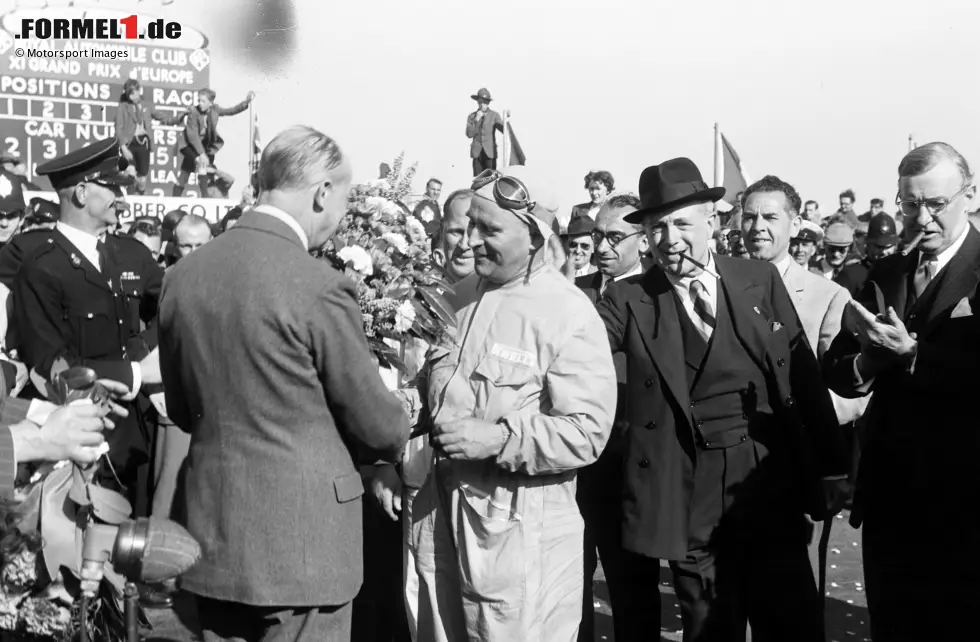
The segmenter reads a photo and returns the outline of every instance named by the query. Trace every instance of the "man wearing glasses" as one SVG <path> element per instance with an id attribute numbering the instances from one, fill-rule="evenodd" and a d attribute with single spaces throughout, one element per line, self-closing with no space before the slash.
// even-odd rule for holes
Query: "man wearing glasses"
<path id="1" fill-rule="evenodd" d="M 909 251 L 886 257 L 873 266 L 866 285 L 844 312 L 841 331 L 825 358 L 824 368 L 832 388 L 842 396 L 857 397 L 874 393 L 866 414 L 867 419 L 851 522 L 863 527 L 864 561 L 872 638 L 877 642 L 929 639 L 958 639 L 974 625 L 976 606 L 980 601 L 980 524 L 974 508 L 980 504 L 976 467 L 980 454 L 976 408 L 976 383 L 980 377 L 980 323 L 977 311 L 980 276 L 980 235 L 967 221 L 977 197 L 972 172 L 964 157 L 947 143 L 930 143 L 910 151 L 899 164 L 897 200 L 911 239 Z M 927 564 L 910 563 L 910 552 L 921 544 L 921 536 L 909 525 L 909 518 L 924 511 L 942 521 L 941 532 L 933 543 L 943 555 Z"/>
<path id="2" fill-rule="evenodd" d="M 20 254 L 21 262 L 12 286 L 14 317 L 19 338 L 19 357 L 45 381 L 64 368 L 79 365 L 94 369 L 100 378 L 115 380 L 129 388 L 131 401 L 144 386 L 161 382 L 157 352 L 139 338 L 141 320 L 147 323 L 154 317 L 163 274 L 148 249 L 135 239 L 108 233 L 115 227 L 123 200 L 122 188 L 134 180 L 118 170 L 118 143 L 112 138 L 89 145 L 39 167 L 36 173 L 48 176 L 59 196 L 61 215 L 55 229 L 21 235 L 34 246 Z M 97 477 L 105 486 L 123 491 L 140 517 L 148 512 L 148 454 L 152 436 L 139 403 L 127 404 L 129 414 L 107 438 L 110 448 L 109 459 L 123 487 L 119 488 L 110 469 L 103 463 Z M 158 606 L 155 596 L 146 592 L 144 606 Z"/>
<path id="3" fill-rule="evenodd" d="M 540 640 L 571 642 L 577 638 L 582 606 L 582 520 L 575 498 L 577 470 L 594 462 L 605 446 L 612 428 L 616 401 L 616 376 L 603 325 L 593 305 L 553 264 L 546 252 L 556 209 L 548 187 L 522 167 L 512 167 L 504 174 L 489 170 L 476 177 L 462 248 L 473 252 L 475 274 L 457 283 L 456 345 L 430 354 L 424 384 L 432 425 L 430 441 L 435 452 L 434 466 L 412 504 L 412 525 L 420 587 L 418 639 L 438 642 Z"/>
<path id="4" fill-rule="evenodd" d="M 815 267 L 811 268 L 813 272 L 831 280 L 836 280 L 844 267 L 854 243 L 854 229 L 842 220 L 831 224 L 825 229 L 824 244 L 824 256 Z"/>
<path id="5" fill-rule="evenodd" d="M 625 408 L 626 360 L 624 354 L 614 354 L 613 358 L 616 369 L 619 393 L 615 421 L 607 446 L 595 463 L 579 471 L 577 499 L 585 525 L 584 547 L 585 563 L 582 621 L 578 639 L 583 642 L 595 640 L 594 621 L 593 578 L 601 558 L 613 614 L 616 639 L 629 639 L 623 620 L 623 600 L 628 599 L 630 589 L 626 575 L 627 565 L 624 560 L 621 525 L 623 520 L 622 497 L 626 432 L 629 426 L 625 419 Z M 624 217 L 641 208 L 641 200 L 633 194 L 612 194 L 597 213 L 591 237 L 599 272 L 576 278 L 575 284 L 597 305 L 610 284 L 641 274 L 644 270 L 643 258 L 650 249 L 642 224 L 625 222 Z M 572 225 L 581 220 L 592 222 L 587 216 L 572 220 Z M 649 608 L 660 608 L 651 604 Z"/>

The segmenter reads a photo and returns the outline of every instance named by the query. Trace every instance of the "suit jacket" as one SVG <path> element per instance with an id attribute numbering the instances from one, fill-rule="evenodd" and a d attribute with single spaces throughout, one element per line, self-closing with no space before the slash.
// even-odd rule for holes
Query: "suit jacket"
<path id="1" fill-rule="evenodd" d="M 188 531 L 202 544 L 203 559 L 183 577 L 183 589 L 211 598 L 261 606 L 306 606 L 343 604 L 355 597 L 362 582 L 362 482 L 349 449 L 363 447 L 372 455 L 395 463 L 410 433 L 409 419 L 371 361 L 354 284 L 323 261 L 311 257 L 291 227 L 267 214 L 248 210 L 236 226 L 171 267 L 165 278 L 158 323 L 161 366 L 170 420 L 192 436 L 186 464 L 185 510 Z"/>
<path id="2" fill-rule="evenodd" d="M 838 284 L 812 272 L 807 270 L 794 261 L 790 261 L 789 267 L 783 276 L 783 280 L 790 295 L 802 324 L 808 341 L 818 360 L 822 359 L 840 330 L 841 319 L 846 304 L 851 298 L 850 294 Z M 831 394 L 840 425 L 856 421 L 863 413 L 867 404 L 866 399 L 845 399 L 835 394 Z"/>
<path id="3" fill-rule="evenodd" d="M 865 416 L 868 432 L 859 467 L 855 503 L 856 516 L 874 511 L 884 519 L 906 520 L 910 511 L 926 505 L 943 515 L 944 527 L 957 534 L 957 541 L 976 542 L 978 526 L 974 511 L 962 508 L 980 503 L 980 489 L 976 477 L 976 463 L 980 456 L 976 411 L 977 381 L 980 376 L 980 291 L 980 233 L 971 228 L 958 252 L 916 300 L 911 282 L 921 254 L 917 250 L 904 257 L 898 254 L 876 261 L 857 300 L 873 313 L 882 312 L 876 302 L 880 293 L 885 306 L 893 307 L 910 332 L 917 333 L 918 347 L 914 365 L 898 363 L 879 373 L 871 383 L 873 397 Z M 833 390 L 845 397 L 864 396 L 854 374 L 854 361 L 861 349 L 846 322 L 824 359 L 825 375 Z"/>
<path id="4" fill-rule="evenodd" d="M 183 144 L 180 148 L 181 153 L 189 154 L 186 150 L 192 150 L 195 158 L 206 154 L 213 156 L 223 147 L 224 142 L 217 130 L 219 117 L 236 115 L 246 110 L 250 103 L 246 100 L 230 108 L 224 108 L 214 104 L 206 114 L 195 108 L 191 109 L 186 116 L 183 140 Z"/>
<path id="5" fill-rule="evenodd" d="M 619 281 L 608 288 L 598 310 L 605 323 L 613 352 L 625 352 L 627 360 L 626 416 L 630 426 L 626 458 L 625 547 L 641 554 L 662 559 L 683 559 L 688 549 L 694 467 L 699 457 L 691 415 L 691 404 L 679 316 L 686 313 L 677 303 L 671 284 L 661 269 L 652 268 L 643 275 Z M 769 401 L 781 433 L 767 440 L 771 457 L 778 460 L 776 467 L 787 472 L 782 484 L 802 512 L 818 513 L 823 509 L 817 497 L 820 478 L 847 474 L 848 463 L 834 410 L 816 361 L 790 298 L 775 267 L 766 262 L 736 259 L 715 255 L 715 265 L 721 278 L 718 297 L 726 296 L 734 330 L 749 356 L 758 364 L 767 382 Z M 768 449 L 760 446 L 763 459 Z"/>
<path id="6" fill-rule="evenodd" d="M 569 221 L 573 220 L 577 217 L 583 216 L 587 216 L 593 205 L 592 201 L 573 206 L 570 217 Z"/>
<path id="7" fill-rule="evenodd" d="M 138 125 L 142 124 L 145 131 L 149 147 L 152 148 L 153 138 L 152 120 L 157 120 L 166 125 L 178 125 L 184 114 L 172 116 L 154 108 L 153 104 L 143 104 L 141 111 L 135 104 L 128 101 L 121 101 L 118 106 L 115 121 L 115 136 L 121 146 L 128 146 L 133 139 Z"/>
<path id="8" fill-rule="evenodd" d="M 4 384 L 5 376 L 0 370 L 0 498 L 8 496 L 13 492 L 17 471 L 14 449 L 10 426 L 25 420 L 30 406 L 30 400 L 9 397 L 6 392 L 8 386 Z"/>
<path id="9" fill-rule="evenodd" d="M 472 139 L 471 146 L 471 158 L 479 158 L 481 151 L 485 151 L 488 158 L 496 158 L 496 147 L 495 130 L 503 131 L 503 120 L 499 113 L 493 110 L 487 110 L 479 124 L 476 119 L 476 112 L 471 113 L 467 120 L 466 133 L 467 137 Z"/>

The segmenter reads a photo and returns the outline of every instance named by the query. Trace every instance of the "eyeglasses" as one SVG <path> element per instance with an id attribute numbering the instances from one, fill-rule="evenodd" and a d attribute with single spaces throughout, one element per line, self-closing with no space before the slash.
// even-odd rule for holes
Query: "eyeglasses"
<path id="1" fill-rule="evenodd" d="M 495 170 L 488 169 L 475 176 L 470 189 L 474 192 L 492 183 L 494 184 L 493 195 L 498 204 L 508 210 L 525 210 L 529 212 L 535 207 L 536 203 L 532 200 L 529 191 L 522 181 L 512 176 L 506 176 Z"/>
<path id="2" fill-rule="evenodd" d="M 617 232 L 605 233 L 599 230 L 593 230 L 591 233 L 591 238 L 594 245 L 597 248 L 605 238 L 610 248 L 613 249 L 628 238 L 644 233 L 642 232 L 636 232 L 626 235 Z"/>
<path id="3" fill-rule="evenodd" d="M 895 202 L 900 208 L 904 216 L 917 217 L 923 205 L 933 217 L 941 215 L 951 202 L 963 194 L 973 185 L 970 181 L 959 189 L 955 194 L 948 198 L 942 197 L 936 197 L 918 200 L 919 199 L 901 199 L 901 195 L 897 193 Z"/>

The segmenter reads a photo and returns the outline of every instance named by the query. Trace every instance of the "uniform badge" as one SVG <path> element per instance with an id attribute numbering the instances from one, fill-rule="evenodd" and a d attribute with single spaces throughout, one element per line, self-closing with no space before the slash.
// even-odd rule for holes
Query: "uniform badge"
<path id="1" fill-rule="evenodd" d="M 13 194 L 14 186 L 12 182 L 4 175 L 0 175 L 0 198 L 6 198 Z"/>
<path id="2" fill-rule="evenodd" d="M 124 271 L 121 275 L 121 280 L 139 280 L 141 276 L 131 271 Z"/>
<path id="3" fill-rule="evenodd" d="M 77 255 L 73 253 L 70 257 L 71 262 L 74 267 L 80 267 L 81 263 L 80 259 Z"/>

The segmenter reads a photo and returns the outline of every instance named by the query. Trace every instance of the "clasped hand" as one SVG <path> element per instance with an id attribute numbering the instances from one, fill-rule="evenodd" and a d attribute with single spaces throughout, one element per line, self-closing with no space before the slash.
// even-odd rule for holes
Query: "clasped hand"
<path id="1" fill-rule="evenodd" d="M 447 422 L 436 423 L 430 435 L 430 441 L 433 447 L 449 459 L 477 461 L 497 456 L 503 448 L 509 435 L 508 429 L 501 424 L 493 423 L 471 417 L 467 417 Z"/>

